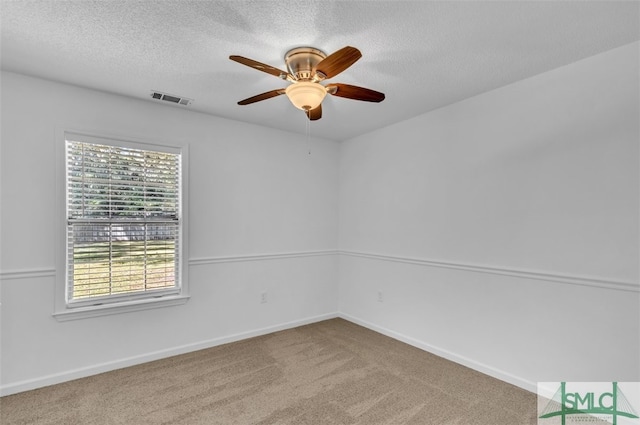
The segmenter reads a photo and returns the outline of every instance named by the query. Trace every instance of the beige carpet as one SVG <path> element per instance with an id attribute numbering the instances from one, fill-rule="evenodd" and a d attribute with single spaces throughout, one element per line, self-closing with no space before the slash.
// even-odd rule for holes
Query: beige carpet
<path id="1" fill-rule="evenodd" d="M 116 424 L 121 425 L 154 424 L 335 424 L 534 425 L 536 421 L 536 395 L 341 319 L 334 319 L 313 324 L 52 386 L 0 398 L 1 425 L 34 424 Z"/>

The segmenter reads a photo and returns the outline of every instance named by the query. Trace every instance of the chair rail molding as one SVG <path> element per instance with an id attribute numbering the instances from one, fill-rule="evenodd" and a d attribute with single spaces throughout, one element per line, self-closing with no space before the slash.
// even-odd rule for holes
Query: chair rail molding
<path id="1" fill-rule="evenodd" d="M 606 289 L 633 292 L 640 292 L 640 283 L 636 282 L 611 279 L 600 277 L 584 276 L 519 269 L 506 267 L 444 261 L 440 260 L 415 258 L 356 251 L 348 250 L 339 250 L 340 255 L 400 263 L 405 263 L 431 267 L 445 268 L 480 273 L 511 276 L 527 279 L 541 280 L 559 283 L 595 287 Z"/>
<path id="2" fill-rule="evenodd" d="M 231 256 L 203 257 L 189 259 L 188 264 L 192 266 L 223 263 L 239 262 L 258 261 L 268 260 L 289 259 L 296 258 L 335 255 L 339 253 L 337 250 L 318 250 L 316 251 L 301 251 L 278 253 L 270 253 L 254 254 Z"/>
<path id="3" fill-rule="evenodd" d="M 56 276 L 56 272 L 55 268 L 29 268 L 31 269 L 9 270 L 4 270 L 0 271 L 0 280 L 11 280 L 33 278 L 43 278 L 54 277 Z"/>

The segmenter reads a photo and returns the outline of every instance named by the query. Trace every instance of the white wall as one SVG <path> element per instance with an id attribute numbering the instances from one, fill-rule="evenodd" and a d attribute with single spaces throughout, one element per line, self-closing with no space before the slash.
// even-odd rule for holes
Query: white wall
<path id="1" fill-rule="evenodd" d="M 338 145 L 335 141 L 312 139 L 312 155 L 308 155 L 306 137 L 218 118 L 175 107 L 96 92 L 9 73 L 2 73 L 1 186 L 1 358 L 1 390 L 6 394 L 295 325 L 334 316 L 337 311 L 337 247 Z M 53 317 L 56 252 L 64 248 L 56 244 L 56 233 L 64 223 L 56 213 L 56 135 L 66 129 L 169 143 L 188 143 L 190 156 L 189 249 L 190 300 L 186 305 L 60 323 Z M 268 291 L 268 303 L 260 304 L 260 292 Z"/>
<path id="2" fill-rule="evenodd" d="M 639 94 L 638 43 L 634 43 L 344 142 L 340 151 L 340 311 L 348 318 L 534 391 L 536 381 L 640 381 L 639 199 Z M 381 290 L 383 302 L 376 300 Z"/>
<path id="3" fill-rule="evenodd" d="M 6 394 L 340 314 L 346 318 L 534 391 L 536 381 L 640 380 L 640 290 L 638 286 L 639 189 L 638 48 L 636 43 L 341 143 L 315 139 L 311 157 L 301 136 L 190 112 L 163 105 L 95 92 L 8 73 L 2 73 L 1 218 L 0 390 Z M 85 130 L 165 142 L 184 141 L 190 145 L 190 302 L 180 306 L 66 322 L 52 319 L 57 231 L 54 158 L 56 130 Z M 269 303 L 258 303 L 262 290 L 269 291 Z"/>

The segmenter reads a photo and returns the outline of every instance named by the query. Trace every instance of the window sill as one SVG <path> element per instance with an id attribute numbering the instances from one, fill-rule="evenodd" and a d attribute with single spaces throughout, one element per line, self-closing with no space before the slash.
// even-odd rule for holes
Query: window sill
<path id="1" fill-rule="evenodd" d="M 153 298 L 131 301 L 127 301 L 115 303 L 92 306 L 71 308 L 61 311 L 54 312 L 52 316 L 61 322 L 96 317 L 115 314 L 119 314 L 131 312 L 185 304 L 191 298 L 187 295 L 173 295 L 157 298 Z"/>

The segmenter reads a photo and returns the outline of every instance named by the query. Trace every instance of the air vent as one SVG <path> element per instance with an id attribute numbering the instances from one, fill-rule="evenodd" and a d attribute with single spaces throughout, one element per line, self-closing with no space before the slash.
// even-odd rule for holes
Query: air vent
<path id="1" fill-rule="evenodd" d="M 193 99 L 186 98 L 168 94 L 156 91 L 152 91 L 150 96 L 154 99 L 161 100 L 182 105 L 186 106 L 190 105 Z"/>

